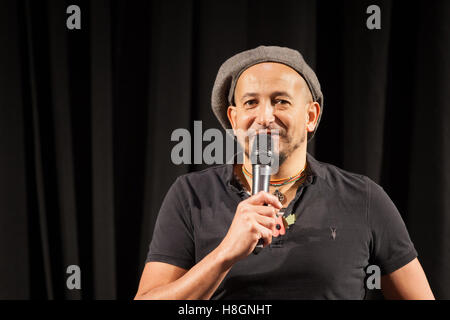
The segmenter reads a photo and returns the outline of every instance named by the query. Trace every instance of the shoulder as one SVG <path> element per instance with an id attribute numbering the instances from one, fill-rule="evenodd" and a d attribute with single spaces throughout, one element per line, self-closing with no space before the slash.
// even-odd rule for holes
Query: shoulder
<path id="1" fill-rule="evenodd" d="M 351 200 L 364 199 L 367 214 L 374 211 L 378 216 L 386 214 L 389 215 L 397 210 L 393 202 L 382 186 L 377 183 L 368 176 L 348 171 L 328 163 L 320 162 L 324 184 L 331 190 L 338 194 L 340 198 L 350 201 Z"/>
<path id="2" fill-rule="evenodd" d="M 350 203 L 359 202 L 361 207 L 365 207 L 365 211 L 367 212 L 371 209 L 382 207 L 392 207 L 392 202 L 382 187 L 368 176 L 342 169 L 335 165 L 314 160 L 314 163 L 318 173 L 321 187 L 320 190 L 325 194 L 333 195 L 345 202 Z"/>
<path id="3" fill-rule="evenodd" d="M 229 194 L 229 182 L 233 174 L 233 165 L 229 164 L 222 165 L 212 166 L 205 169 L 184 174 L 178 177 L 175 183 L 178 191 L 179 197 L 182 197 L 184 202 L 189 206 L 209 205 L 219 200 Z"/>
<path id="4" fill-rule="evenodd" d="M 320 176 L 325 182 L 328 187 L 334 190 L 341 191 L 346 190 L 350 192 L 354 192 L 359 191 L 366 193 L 370 192 L 369 191 L 370 184 L 377 184 L 366 175 L 351 172 L 343 169 L 335 165 L 315 160 L 316 164 L 320 169 Z"/>

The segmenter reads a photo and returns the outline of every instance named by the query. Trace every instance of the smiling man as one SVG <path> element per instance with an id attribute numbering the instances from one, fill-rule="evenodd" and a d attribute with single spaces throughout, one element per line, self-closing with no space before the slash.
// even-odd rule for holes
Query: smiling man
<path id="1" fill-rule="evenodd" d="M 381 273 L 381 289 L 386 298 L 403 299 L 430 299 L 434 298 L 405 226 L 397 209 L 383 189 L 366 176 L 351 173 L 331 165 L 318 161 L 307 152 L 307 144 L 313 137 L 318 127 L 323 109 L 323 98 L 318 79 L 299 52 L 288 48 L 263 46 L 237 54 L 227 60 L 219 70 L 212 93 L 212 109 L 225 130 L 232 128 L 246 152 L 244 164 L 226 164 L 179 177 L 168 192 L 160 210 L 136 299 L 365 299 L 365 269 L 370 265 L 379 266 Z M 279 147 L 279 171 L 271 177 L 269 191 L 251 196 L 252 168 L 248 160 L 249 145 L 242 134 L 251 130 L 277 132 L 273 137 Z M 252 253 L 260 238 L 265 248 L 257 255 Z"/>

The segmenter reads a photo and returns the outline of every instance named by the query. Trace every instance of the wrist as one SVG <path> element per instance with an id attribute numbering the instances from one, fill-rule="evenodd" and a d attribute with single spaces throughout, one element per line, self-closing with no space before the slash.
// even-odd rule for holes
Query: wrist
<path id="1" fill-rule="evenodd" d="M 229 250 L 223 247 L 222 243 L 213 251 L 214 253 L 214 260 L 219 262 L 217 263 L 219 263 L 222 270 L 225 271 L 232 267 L 232 266 L 235 262 L 233 258 L 229 255 Z"/>

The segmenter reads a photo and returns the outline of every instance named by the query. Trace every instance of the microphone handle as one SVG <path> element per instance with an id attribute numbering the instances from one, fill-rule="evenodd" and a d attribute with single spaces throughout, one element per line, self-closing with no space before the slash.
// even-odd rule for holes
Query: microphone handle
<path id="1" fill-rule="evenodd" d="M 261 191 L 269 192 L 270 177 L 271 171 L 271 167 L 268 165 L 253 164 L 252 167 L 253 178 L 252 181 L 252 195 L 254 195 Z M 263 248 L 263 239 L 259 239 L 257 244 L 253 251 L 254 254 L 258 254 Z"/>

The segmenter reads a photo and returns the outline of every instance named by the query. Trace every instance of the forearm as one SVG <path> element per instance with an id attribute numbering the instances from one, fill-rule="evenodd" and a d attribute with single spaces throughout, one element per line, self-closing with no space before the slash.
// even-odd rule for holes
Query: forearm
<path id="1" fill-rule="evenodd" d="M 228 261 L 219 246 L 193 267 L 185 274 L 177 280 L 166 285 L 154 288 L 147 292 L 136 297 L 135 299 L 144 300 L 182 300 L 205 299 L 210 299 L 231 268 L 232 263 Z"/>

